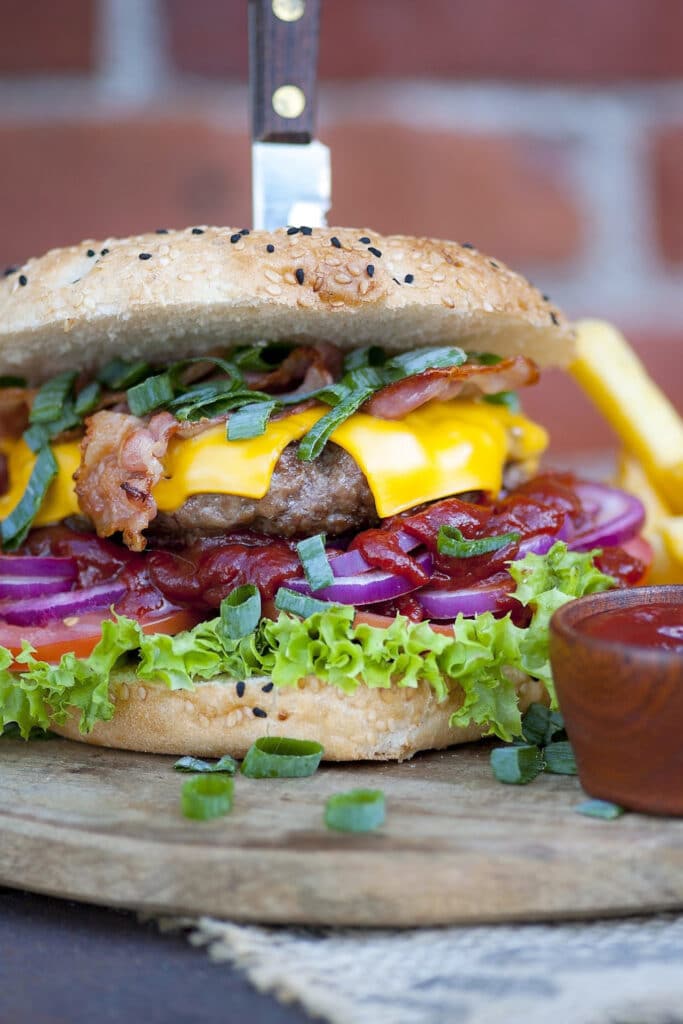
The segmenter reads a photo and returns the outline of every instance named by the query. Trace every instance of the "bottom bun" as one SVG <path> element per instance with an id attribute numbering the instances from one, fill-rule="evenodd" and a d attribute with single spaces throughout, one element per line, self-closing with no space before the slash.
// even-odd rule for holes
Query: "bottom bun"
<path id="1" fill-rule="evenodd" d="M 224 676 L 207 682 L 199 682 L 194 690 L 170 690 L 163 686 L 143 684 L 134 679 L 118 681 L 113 696 L 116 708 L 112 721 L 98 722 L 87 736 L 79 732 L 76 715 L 54 730 L 66 737 L 92 744 L 152 753 L 219 757 L 227 753 L 241 759 L 256 739 L 268 735 L 320 741 L 327 761 L 379 760 L 404 760 L 420 751 L 443 748 L 481 738 L 487 730 L 479 725 L 451 728 L 449 718 L 462 705 L 462 691 L 456 686 L 445 701 L 438 702 L 429 684 L 422 682 L 416 687 L 369 688 L 360 684 L 352 695 L 312 677 L 300 680 L 296 687 L 277 688 L 265 677 L 252 679 L 240 684 Z M 522 711 L 532 702 L 547 700 L 543 684 L 521 675 L 517 688 Z"/>

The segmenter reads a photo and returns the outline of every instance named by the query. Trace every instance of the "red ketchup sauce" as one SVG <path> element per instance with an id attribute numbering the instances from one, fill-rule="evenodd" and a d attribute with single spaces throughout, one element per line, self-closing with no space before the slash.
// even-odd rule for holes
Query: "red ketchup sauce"
<path id="1" fill-rule="evenodd" d="M 655 603 L 640 607 L 618 608 L 598 613 L 582 621 L 580 629 L 586 635 L 609 641 L 616 641 L 642 647 L 649 647 L 680 652 L 683 656 L 683 606 L 666 603 Z"/>

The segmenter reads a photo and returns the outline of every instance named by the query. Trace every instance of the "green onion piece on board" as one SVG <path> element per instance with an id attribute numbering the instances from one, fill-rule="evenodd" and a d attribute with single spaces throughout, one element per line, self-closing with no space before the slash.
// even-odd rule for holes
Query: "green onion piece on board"
<path id="1" fill-rule="evenodd" d="M 151 366 L 145 361 L 128 362 L 116 357 L 104 366 L 97 375 L 97 379 L 102 386 L 114 391 L 127 390 L 140 382 L 151 373 Z"/>
<path id="2" fill-rule="evenodd" d="M 127 401 L 132 414 L 138 416 L 143 416 L 164 405 L 173 399 L 175 393 L 170 373 L 166 372 L 146 379 L 127 390 Z"/>
<path id="3" fill-rule="evenodd" d="M 212 763 L 192 756 L 183 756 L 173 765 L 174 769 L 183 772 L 190 772 L 198 774 L 219 773 L 223 773 L 234 775 L 238 767 L 238 763 L 234 758 L 229 755 L 225 755 L 217 761 Z"/>
<path id="4" fill-rule="evenodd" d="M 518 542 L 521 535 L 517 532 L 511 532 L 503 534 L 469 540 L 465 538 L 460 530 L 455 527 L 444 525 L 439 528 L 437 543 L 437 549 L 439 553 L 450 557 L 461 558 L 467 558 L 474 557 L 495 551 L 509 544 Z"/>
<path id="5" fill-rule="evenodd" d="M 527 784 L 535 779 L 544 768 L 544 761 L 542 752 L 537 746 L 528 744 L 514 746 L 493 748 L 490 755 L 490 762 L 495 778 L 502 783 L 521 785 Z"/>
<path id="6" fill-rule="evenodd" d="M 306 595 L 301 594 L 281 586 L 275 597 L 275 606 L 277 610 L 288 612 L 304 619 L 314 614 L 329 611 L 335 607 L 333 603 L 316 599 Z"/>
<path id="7" fill-rule="evenodd" d="M 196 775 L 184 783 L 181 792 L 181 808 L 184 815 L 189 818 L 204 821 L 210 820 L 227 814 L 231 811 L 233 803 L 234 782 L 231 777 L 220 774 Z"/>
<path id="8" fill-rule="evenodd" d="M 374 389 L 369 387 L 363 387 L 349 392 L 327 413 L 319 419 L 303 437 L 298 448 L 298 458 L 303 461 L 313 461 L 322 451 L 334 430 L 349 418 L 374 393 Z"/>
<path id="9" fill-rule="evenodd" d="M 559 741 L 551 743 L 544 748 L 545 771 L 552 774 L 569 775 L 578 775 L 574 753 L 570 743 L 567 741 Z"/>
<path id="10" fill-rule="evenodd" d="M 269 419 L 276 407 L 276 401 L 262 401 L 244 405 L 230 416 L 227 426 L 227 440 L 232 441 L 255 438 L 265 433 Z"/>
<path id="11" fill-rule="evenodd" d="M 23 496 L 9 515 L 0 524 L 0 537 L 3 549 L 7 551 L 16 550 L 23 542 L 41 506 L 50 485 L 57 475 L 58 466 L 52 451 L 48 446 L 39 452 Z"/>
<path id="12" fill-rule="evenodd" d="M 532 703 L 522 717 L 522 734 L 527 743 L 542 746 L 548 745 L 558 733 L 564 734 L 564 721 L 560 711 L 552 711 L 544 705 L 539 703 Z"/>
<path id="13" fill-rule="evenodd" d="M 93 381 L 79 391 L 74 404 L 74 412 L 77 417 L 81 418 L 94 410 L 99 400 L 101 392 L 101 387 L 97 381 Z"/>
<path id="14" fill-rule="evenodd" d="M 613 820 L 621 816 L 625 813 L 623 808 L 618 805 L 611 802 L 598 799 L 589 799 L 573 807 L 576 812 L 586 816 L 608 820 Z"/>
<path id="15" fill-rule="evenodd" d="M 379 790 L 356 789 L 334 795 L 325 802 L 324 821 L 327 827 L 335 830 L 355 833 L 373 831 L 383 824 L 385 820 L 385 799 L 383 791 Z"/>
<path id="16" fill-rule="evenodd" d="M 271 778 L 297 778 L 308 777 L 316 772 L 324 752 L 323 748 L 318 742 L 278 737 L 263 737 L 255 741 L 248 751 L 241 765 L 241 771 L 245 776 L 256 779 Z"/>
<path id="17" fill-rule="evenodd" d="M 29 418 L 29 422 L 33 424 L 44 424 L 56 419 L 63 413 L 65 405 L 70 398 L 77 375 L 75 372 L 63 372 L 42 385 L 35 397 Z"/>
<path id="18" fill-rule="evenodd" d="M 299 542 L 296 547 L 307 580 L 312 590 L 318 590 L 330 586 L 334 583 L 334 577 L 325 548 L 325 534 L 319 534 Z"/>
<path id="19" fill-rule="evenodd" d="M 261 596 L 257 587 L 251 583 L 235 588 L 221 603 L 220 612 L 223 631 L 230 639 L 237 640 L 252 633 L 256 628 L 261 617 Z"/>

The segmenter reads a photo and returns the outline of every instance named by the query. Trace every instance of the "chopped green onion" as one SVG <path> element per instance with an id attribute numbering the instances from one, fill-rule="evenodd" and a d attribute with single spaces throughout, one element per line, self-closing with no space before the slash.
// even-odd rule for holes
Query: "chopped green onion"
<path id="1" fill-rule="evenodd" d="M 221 602 L 220 611 L 222 627 L 226 635 L 232 640 L 236 640 L 248 635 L 254 631 L 261 617 L 261 597 L 260 592 L 254 584 L 247 584 L 236 588 Z"/>
<path id="2" fill-rule="evenodd" d="M 467 355 L 467 361 L 487 366 L 490 365 L 495 365 L 501 362 L 503 358 L 502 356 L 492 353 L 482 352 L 469 352 Z"/>
<path id="3" fill-rule="evenodd" d="M 152 367 L 145 361 L 128 362 L 116 356 L 97 373 L 97 379 L 101 385 L 110 390 L 115 391 L 127 390 L 140 382 L 152 373 Z"/>
<path id="4" fill-rule="evenodd" d="M 573 807 L 576 812 L 586 816 L 598 818 L 606 820 L 614 820 L 624 814 L 624 808 L 611 802 L 599 799 L 589 799 Z"/>
<path id="5" fill-rule="evenodd" d="M 373 393 L 373 388 L 363 387 L 349 393 L 333 408 L 319 420 L 313 426 L 303 437 L 298 448 L 298 458 L 303 461 L 313 461 L 322 451 L 334 430 L 353 414 Z"/>
<path id="6" fill-rule="evenodd" d="M 552 774 L 569 775 L 578 775 L 577 767 L 573 750 L 570 743 L 567 740 L 550 743 L 544 748 L 545 771 Z"/>
<path id="7" fill-rule="evenodd" d="M 564 733 L 564 719 L 559 711 L 553 711 L 541 703 L 532 703 L 522 717 L 522 734 L 527 743 L 543 746 L 549 745 L 557 733 Z"/>
<path id="8" fill-rule="evenodd" d="M 274 401 L 260 401 L 244 405 L 230 416 L 227 426 L 227 439 L 231 441 L 250 439 L 264 434 L 270 417 L 278 404 Z"/>
<path id="9" fill-rule="evenodd" d="M 181 792 L 181 806 L 183 814 L 191 819 L 206 821 L 228 814 L 231 810 L 233 804 L 234 782 L 231 777 L 221 774 L 196 775 L 184 783 Z"/>
<path id="10" fill-rule="evenodd" d="M 498 781 L 509 784 L 527 784 L 537 777 L 544 768 L 544 761 L 542 751 L 535 745 L 526 744 L 522 745 L 494 748 L 490 753 L 490 763 L 495 777 Z"/>
<path id="11" fill-rule="evenodd" d="M 56 376 L 42 385 L 35 397 L 28 421 L 33 424 L 45 424 L 57 419 L 63 413 L 65 405 L 70 398 L 77 375 L 75 372 L 66 371 Z"/>
<path id="12" fill-rule="evenodd" d="M 202 774 L 213 773 L 224 773 L 232 775 L 237 771 L 238 763 L 234 758 L 229 755 L 225 755 L 217 761 L 213 763 L 197 758 L 190 756 L 184 756 L 177 760 L 173 766 L 178 771 Z"/>
<path id="13" fill-rule="evenodd" d="M 318 590 L 330 586 L 334 583 L 334 577 L 325 548 L 325 534 L 319 534 L 301 541 L 296 545 L 298 554 L 307 580 L 312 590 Z"/>
<path id="14" fill-rule="evenodd" d="M 127 401 L 132 414 L 138 416 L 143 416 L 169 402 L 174 398 L 174 389 L 169 371 L 158 375 L 149 377 L 127 390 Z"/>
<path id="15" fill-rule="evenodd" d="M 335 830 L 356 833 L 372 831 L 382 825 L 385 819 L 385 799 L 383 791 L 379 790 L 356 789 L 334 795 L 325 802 L 324 820 L 327 827 Z"/>
<path id="16" fill-rule="evenodd" d="M 314 741 L 310 741 L 271 736 L 258 739 L 249 749 L 241 765 L 241 771 L 246 777 L 259 779 L 268 778 L 298 778 L 311 776 L 317 770 L 324 752 L 322 745 Z"/>
<path id="17" fill-rule="evenodd" d="M 23 496 L 13 510 L 0 524 L 0 537 L 4 551 L 15 551 L 23 542 L 41 506 L 50 485 L 58 473 L 58 466 L 52 450 L 45 446 L 38 454 Z"/>
<path id="18" fill-rule="evenodd" d="M 386 355 L 384 351 L 380 346 L 372 345 L 353 350 L 344 358 L 344 372 L 348 373 L 363 367 L 375 367 L 382 366 L 386 361 Z"/>
<path id="19" fill-rule="evenodd" d="M 393 381 L 418 374 L 432 368 L 443 368 L 462 365 L 466 360 L 466 353 L 458 347 L 434 347 L 405 352 L 395 356 L 386 363 L 384 369 L 388 376 L 389 380 Z"/>
<path id="20" fill-rule="evenodd" d="M 521 406 L 518 394 L 514 391 L 502 391 L 497 393 L 483 396 L 484 401 L 491 404 L 504 406 L 512 412 L 520 412 Z"/>
<path id="21" fill-rule="evenodd" d="M 240 370 L 263 372 L 268 372 L 283 361 L 286 356 L 292 351 L 292 344 L 284 342 L 275 342 L 273 343 L 262 343 L 239 348 L 231 352 L 231 358 Z"/>
<path id="22" fill-rule="evenodd" d="M 8 375 L 0 376 L 0 388 L 27 388 L 27 382 L 25 378 L 17 376 Z"/>
<path id="23" fill-rule="evenodd" d="M 101 393 L 101 386 L 97 381 L 93 381 L 78 392 L 74 405 L 74 412 L 77 417 L 81 418 L 93 411 L 98 404 Z"/>
<path id="24" fill-rule="evenodd" d="M 520 540 L 520 533 L 514 532 L 469 540 L 465 538 L 460 530 L 455 527 L 444 525 L 439 528 L 437 543 L 437 549 L 439 553 L 450 557 L 461 558 L 469 558 L 492 552 Z"/>
<path id="25" fill-rule="evenodd" d="M 31 425 L 23 434 L 24 441 L 31 449 L 36 454 L 48 445 L 49 441 L 61 433 L 81 425 L 81 418 L 76 414 L 73 406 L 69 400 L 62 415 L 48 423 L 39 423 Z"/>
<path id="26" fill-rule="evenodd" d="M 329 611 L 336 606 L 333 603 L 316 599 L 306 595 L 301 594 L 281 586 L 275 597 L 275 608 L 293 614 L 304 619 L 314 614 Z"/>

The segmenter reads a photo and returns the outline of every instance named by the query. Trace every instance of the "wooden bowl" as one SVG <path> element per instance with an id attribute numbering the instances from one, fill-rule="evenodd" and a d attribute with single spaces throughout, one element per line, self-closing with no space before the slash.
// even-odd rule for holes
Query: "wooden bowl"
<path id="1" fill-rule="evenodd" d="M 591 616 L 618 608 L 641 608 L 655 602 L 679 607 L 683 623 L 683 586 L 669 585 L 609 591 L 568 602 L 555 613 L 550 624 L 550 658 L 560 706 L 574 751 L 581 784 L 589 795 L 611 801 L 627 808 L 657 814 L 683 815 L 683 652 L 634 645 L 627 636 L 615 641 L 586 635 L 581 628 Z"/>

